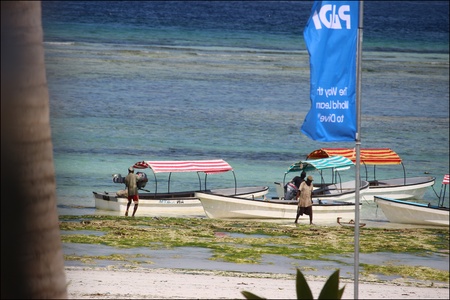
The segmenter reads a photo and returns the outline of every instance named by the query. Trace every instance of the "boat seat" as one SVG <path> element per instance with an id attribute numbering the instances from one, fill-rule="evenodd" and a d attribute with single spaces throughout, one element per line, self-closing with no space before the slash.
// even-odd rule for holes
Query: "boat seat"
<path id="1" fill-rule="evenodd" d="M 325 195 L 336 194 L 339 193 L 335 190 L 331 191 L 333 190 L 327 189 L 317 189 L 313 191 L 313 195 L 316 196 Z"/>
<path id="2" fill-rule="evenodd" d="M 274 182 L 276 189 L 277 195 L 279 200 L 284 200 L 284 188 L 282 184 L 278 182 Z"/>
<path id="3" fill-rule="evenodd" d="M 378 186 L 379 184 L 378 180 L 371 180 L 373 181 L 369 181 L 369 186 Z"/>
<path id="4" fill-rule="evenodd" d="M 392 182 L 389 183 L 389 184 L 385 181 L 373 180 L 375 181 L 369 181 L 369 186 L 391 186 L 391 185 L 395 186 L 397 184 L 391 184 Z M 403 184 L 403 182 L 400 183 Z"/>
<path id="5" fill-rule="evenodd" d="M 324 187 L 318 188 L 314 190 L 313 191 L 313 195 L 318 196 L 322 195 L 326 195 L 339 194 L 346 190 L 351 191 L 355 189 L 351 188 L 339 188 L 326 186 Z"/>

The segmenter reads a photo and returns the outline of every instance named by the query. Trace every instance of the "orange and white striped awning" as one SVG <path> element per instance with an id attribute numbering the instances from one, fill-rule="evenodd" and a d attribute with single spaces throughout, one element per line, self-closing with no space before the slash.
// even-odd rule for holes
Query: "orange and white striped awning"
<path id="1" fill-rule="evenodd" d="M 361 164 L 372 165 L 388 165 L 401 164 L 402 160 L 397 153 L 389 148 L 365 148 L 360 150 L 360 160 Z M 355 163 L 356 161 L 356 150 L 353 148 L 321 148 L 310 153 L 307 157 L 307 159 L 319 159 L 334 156 L 342 156 L 346 157 Z"/>

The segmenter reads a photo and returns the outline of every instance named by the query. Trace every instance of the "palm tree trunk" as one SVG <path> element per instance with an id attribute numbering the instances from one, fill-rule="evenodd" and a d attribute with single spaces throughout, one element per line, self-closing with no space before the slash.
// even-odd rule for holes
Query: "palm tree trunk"
<path id="1" fill-rule="evenodd" d="M 49 98 L 45 70 L 42 23 L 41 18 L 41 3 L 32 1 L 1 1 L 1 8 L 1 298 L 67 298 L 67 289 L 56 202 L 56 189 L 50 124 L 49 119 Z"/>

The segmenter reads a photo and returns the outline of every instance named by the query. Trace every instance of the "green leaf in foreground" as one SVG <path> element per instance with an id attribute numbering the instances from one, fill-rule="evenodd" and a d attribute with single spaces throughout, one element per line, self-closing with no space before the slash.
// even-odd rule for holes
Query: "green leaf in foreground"
<path id="1" fill-rule="evenodd" d="M 313 296 L 310 288 L 303 274 L 300 270 L 297 269 L 296 282 L 296 287 L 297 299 L 313 299 Z"/>
<path id="2" fill-rule="evenodd" d="M 339 289 L 339 268 L 329 277 L 321 291 L 318 299 L 341 299 L 345 288 L 345 286 L 341 289 Z M 296 287 L 297 299 L 314 299 L 310 288 L 304 276 L 301 271 L 297 269 L 296 282 Z M 243 291 L 241 292 L 246 299 L 266 299 L 247 291 Z"/>

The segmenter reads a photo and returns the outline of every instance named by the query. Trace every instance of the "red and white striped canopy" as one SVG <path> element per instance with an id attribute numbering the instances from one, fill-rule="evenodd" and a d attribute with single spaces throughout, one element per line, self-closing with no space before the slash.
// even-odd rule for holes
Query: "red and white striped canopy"
<path id="1" fill-rule="evenodd" d="M 221 159 L 217 160 L 206 160 L 184 161 L 143 161 L 135 163 L 133 167 L 139 169 L 151 168 L 154 173 L 173 172 L 203 172 L 207 174 L 227 172 L 233 170 L 231 166 L 228 163 Z"/>
<path id="2" fill-rule="evenodd" d="M 450 175 L 448 174 L 444 175 L 444 176 L 442 184 L 449 184 L 450 179 Z"/>
<path id="3" fill-rule="evenodd" d="M 397 153 L 389 148 L 364 148 L 360 150 L 360 160 L 361 164 L 372 165 L 388 165 L 401 164 L 402 160 Z M 356 152 L 354 148 L 321 148 L 310 153 L 307 157 L 307 159 L 317 159 L 329 157 L 334 156 L 342 156 L 346 157 L 356 163 Z"/>

